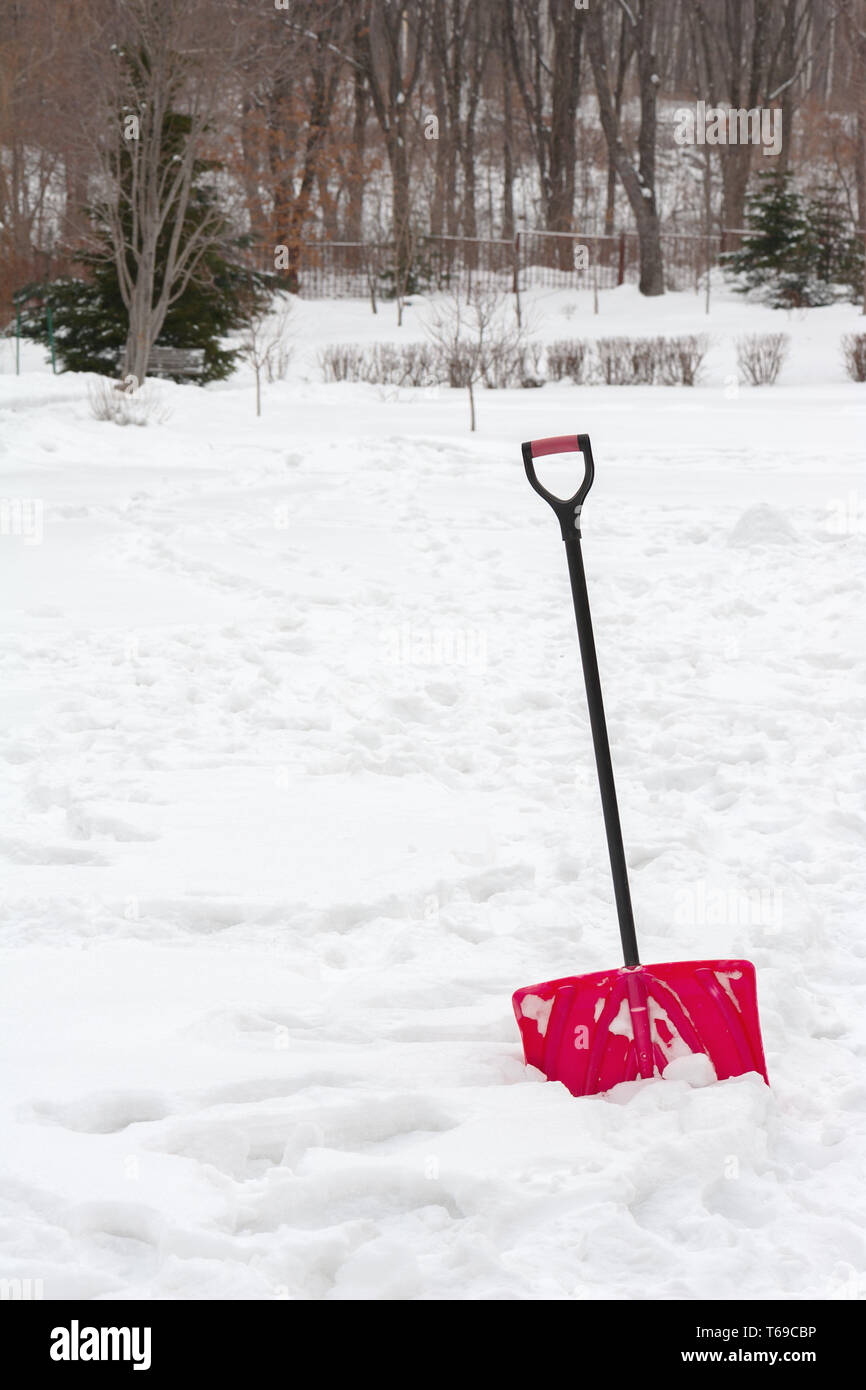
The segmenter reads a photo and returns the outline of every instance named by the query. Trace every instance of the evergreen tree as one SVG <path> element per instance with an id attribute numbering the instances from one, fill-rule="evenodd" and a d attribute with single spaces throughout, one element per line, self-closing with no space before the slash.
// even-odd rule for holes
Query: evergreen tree
<path id="1" fill-rule="evenodd" d="M 772 307 L 796 307 L 806 302 L 808 271 L 806 244 L 807 224 L 800 195 L 791 187 L 790 172 L 776 170 L 759 175 L 758 188 L 748 198 L 746 216 L 748 230 L 738 251 L 721 256 L 723 268 L 738 279 L 735 288 L 738 292 L 752 294 Z"/>
<path id="2" fill-rule="evenodd" d="M 805 200 L 792 186 L 789 171 L 773 171 L 760 175 L 758 185 L 747 202 L 748 229 L 739 251 L 721 256 L 724 269 L 736 279 L 735 290 L 753 295 L 772 308 L 814 307 L 850 297 L 856 303 L 862 283 L 862 247 L 833 188 L 825 185 L 812 197 Z"/>
<path id="3" fill-rule="evenodd" d="M 810 249 L 810 263 L 813 277 L 810 294 L 810 304 L 830 304 L 843 296 L 859 303 L 863 279 L 863 248 L 861 239 L 854 234 L 847 212 L 840 200 L 837 190 L 830 184 L 823 184 L 807 204 L 807 239 Z"/>

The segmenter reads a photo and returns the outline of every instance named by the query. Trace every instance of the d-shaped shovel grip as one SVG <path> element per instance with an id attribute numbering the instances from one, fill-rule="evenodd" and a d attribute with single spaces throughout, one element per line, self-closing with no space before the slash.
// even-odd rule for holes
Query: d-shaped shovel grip
<path id="1" fill-rule="evenodd" d="M 594 467 L 589 437 L 586 433 L 553 437 L 522 443 L 522 452 L 526 475 L 533 489 L 547 501 L 559 519 L 563 538 L 566 541 L 575 536 L 579 537 L 582 506 L 594 479 Z M 584 462 L 584 477 L 576 493 L 568 499 L 559 498 L 548 491 L 538 479 L 534 465 L 534 459 L 548 455 L 581 452 Z"/>

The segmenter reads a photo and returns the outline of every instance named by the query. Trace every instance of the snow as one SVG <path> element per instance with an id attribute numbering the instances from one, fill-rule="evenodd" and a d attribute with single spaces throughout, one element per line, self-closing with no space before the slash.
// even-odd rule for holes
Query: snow
<path id="1" fill-rule="evenodd" d="M 553 998 L 545 1000 L 538 996 L 529 994 L 524 997 L 520 1006 L 521 1016 L 535 1020 L 540 1036 L 546 1036 L 553 1004 Z"/>
<path id="2" fill-rule="evenodd" d="M 864 323 L 849 305 L 786 316 L 715 292 L 710 317 L 693 294 L 645 301 L 630 286 L 600 297 L 563 293 L 525 297 L 540 337 L 710 331 L 706 384 L 689 389 L 574 387 L 478 394 L 479 433 L 469 436 L 466 393 L 322 384 L 315 357 L 323 343 L 420 336 L 418 302 L 397 330 L 394 305 L 298 303 L 291 378 L 265 388 L 260 421 L 248 373 L 206 390 L 160 383 L 165 422 L 123 429 L 91 418 L 85 378 L 49 375 L 36 348 L 25 344 L 21 377 L 0 345 L 1 558 L 5 624 L 0 691 L 2 930 L 4 1278 L 42 1278 L 47 1298 L 529 1299 L 863 1297 L 864 936 L 862 446 L 866 397 L 843 373 L 837 341 Z M 643 959 L 747 957 L 755 962 L 770 1089 L 755 1074 L 712 1085 L 700 1058 L 676 1057 L 663 1080 L 626 1083 L 604 1096 L 577 1100 L 524 1067 L 509 995 L 519 985 L 618 965 L 618 941 L 562 548 L 555 519 L 525 484 L 520 441 L 578 430 L 592 434 L 597 480 L 584 509 L 584 550 Z M 735 383 L 735 336 L 782 328 L 793 341 L 777 387 L 752 389 Z M 566 486 L 575 465 L 547 458 L 544 479 Z"/>
<path id="3" fill-rule="evenodd" d="M 705 1086 L 716 1082 L 717 1078 L 715 1069 L 710 1058 L 704 1054 L 689 1053 L 674 1057 L 663 1070 L 664 1080 L 681 1080 L 693 1086 Z"/>

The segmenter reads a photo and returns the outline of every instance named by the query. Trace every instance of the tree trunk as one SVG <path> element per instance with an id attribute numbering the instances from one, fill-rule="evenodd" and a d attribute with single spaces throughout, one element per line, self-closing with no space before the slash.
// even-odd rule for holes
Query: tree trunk
<path id="1" fill-rule="evenodd" d="M 461 158 L 463 174 L 463 214 L 462 223 L 464 236 L 470 240 L 470 244 L 466 249 L 467 264 L 474 268 L 477 262 L 477 245 L 473 242 L 477 235 L 476 186 L 476 173 L 474 156 L 469 141 L 464 141 L 461 150 Z"/>
<path id="2" fill-rule="evenodd" d="M 620 30 L 617 54 L 616 78 L 613 96 L 614 115 L 617 134 L 619 134 L 625 80 L 633 52 L 628 24 L 628 17 L 624 9 L 620 17 Z M 607 164 L 607 184 L 604 229 L 604 235 L 611 238 L 614 234 L 617 172 L 615 163 L 609 152 Z"/>
<path id="3" fill-rule="evenodd" d="M 660 236 L 660 223 L 656 209 L 652 206 L 647 208 L 643 215 L 636 215 L 640 261 L 640 274 L 639 285 L 640 293 L 650 297 L 664 294 L 664 267 Z"/>
<path id="4" fill-rule="evenodd" d="M 240 129 L 242 164 L 242 179 L 246 206 L 252 235 L 257 240 L 267 237 L 268 224 L 259 192 L 258 172 L 260 162 L 261 108 L 248 94 L 242 104 Z"/>
<path id="5" fill-rule="evenodd" d="M 514 199 L 513 129 L 510 74 L 507 68 L 504 47 L 502 53 L 503 77 L 503 212 L 502 235 L 505 240 L 512 240 L 515 232 Z"/>
<path id="6" fill-rule="evenodd" d="M 575 10 L 572 0 L 551 0 L 550 8 L 553 33 L 553 75 L 552 82 L 546 225 L 549 231 L 568 232 L 573 231 L 575 182 L 575 131 L 580 72 L 583 12 Z M 562 269 L 573 269 L 573 253 L 571 240 L 563 238 L 560 242 L 559 262 Z"/>
<path id="7" fill-rule="evenodd" d="M 439 236 L 443 233 L 446 201 L 447 167 L 450 136 L 441 72 L 438 64 L 434 64 L 432 76 L 435 113 L 438 125 L 434 165 L 434 188 L 430 211 L 430 231 L 433 236 Z"/>
<path id="8" fill-rule="evenodd" d="M 162 322 L 157 323 L 154 317 L 153 295 L 154 287 L 153 256 L 148 263 L 141 263 L 129 306 L 129 325 L 123 367 L 123 376 L 133 376 L 139 385 L 145 380 L 151 349 L 162 326 Z"/>
<path id="9" fill-rule="evenodd" d="M 400 299 L 405 294 L 411 270 L 412 252 L 412 237 L 409 169 L 405 142 L 398 138 L 392 141 L 389 149 L 391 169 L 395 288 Z"/>
<path id="10" fill-rule="evenodd" d="M 862 312 L 866 316 L 866 69 L 860 74 L 856 130 L 856 147 L 855 154 L 858 227 L 862 237 L 864 257 L 863 304 Z M 866 61 L 866 41 L 863 42 L 862 58 Z"/>
<path id="11" fill-rule="evenodd" d="M 609 153 L 607 168 L 607 187 L 604 220 L 604 235 L 608 237 L 614 235 L 615 206 L 616 166 L 614 161 Z"/>
<path id="12" fill-rule="evenodd" d="M 749 145 L 735 146 L 720 147 L 721 170 L 723 187 L 723 201 L 722 220 L 724 229 L 740 229 L 743 224 L 746 196 L 751 169 L 751 149 Z"/>
<path id="13" fill-rule="evenodd" d="M 364 165 L 369 97 L 363 73 L 356 67 L 353 74 L 353 115 L 351 145 L 349 159 L 349 192 L 346 219 L 346 232 L 348 241 L 360 242 L 362 238 L 363 219 Z M 356 33 L 354 51 L 357 56 L 360 51 L 360 43 Z"/>
<path id="14" fill-rule="evenodd" d="M 587 11 L 577 9 L 572 0 L 548 0 L 550 30 L 553 37 L 551 72 L 545 59 L 547 32 L 540 7 L 521 7 L 520 11 L 527 39 L 528 58 L 519 34 L 514 0 L 509 0 L 503 8 L 502 20 L 513 74 L 529 124 L 537 164 L 546 228 L 552 231 L 573 231 L 575 144 L 575 124 L 579 90 L 581 44 Z M 564 255 L 566 268 L 571 266 L 571 243 L 564 239 L 557 260 Z"/>
<path id="15" fill-rule="evenodd" d="M 384 138 L 391 174 L 393 234 L 395 247 L 394 270 L 399 315 L 411 265 L 412 235 L 409 161 L 406 141 L 409 100 L 420 76 L 424 47 L 426 13 L 423 4 L 402 3 L 388 6 L 381 0 L 366 0 L 363 10 L 362 59 L 374 109 Z M 380 42 L 375 43 L 373 37 L 374 28 Z M 410 45 L 410 34 L 415 48 Z"/>

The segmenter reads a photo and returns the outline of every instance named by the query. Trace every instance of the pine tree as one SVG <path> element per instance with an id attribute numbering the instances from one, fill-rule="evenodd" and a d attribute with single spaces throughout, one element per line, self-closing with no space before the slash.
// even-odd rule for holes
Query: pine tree
<path id="1" fill-rule="evenodd" d="M 772 307 L 798 307 L 807 301 L 808 271 L 807 226 L 802 200 L 792 187 L 790 173 L 786 171 L 771 171 L 760 175 L 758 187 L 748 198 L 746 215 L 748 229 L 739 250 L 721 257 L 722 266 L 739 281 L 733 287 L 739 292 L 753 295 Z"/>
<path id="2" fill-rule="evenodd" d="M 861 240 L 853 232 L 848 214 L 832 184 L 823 184 L 808 201 L 806 213 L 812 277 L 810 288 L 810 304 L 829 304 L 845 297 L 859 303 L 863 279 L 863 248 Z"/>
<path id="3" fill-rule="evenodd" d="M 813 307 L 833 303 L 841 298 L 860 299 L 863 271 L 863 248 L 833 187 L 825 184 L 810 198 L 805 199 L 792 187 L 790 172 L 773 171 L 759 176 L 759 184 L 747 202 L 748 231 L 739 251 L 721 256 L 722 265 L 737 281 L 734 287 L 738 292 L 751 294 L 772 308 Z"/>

